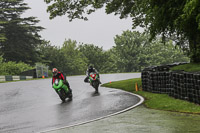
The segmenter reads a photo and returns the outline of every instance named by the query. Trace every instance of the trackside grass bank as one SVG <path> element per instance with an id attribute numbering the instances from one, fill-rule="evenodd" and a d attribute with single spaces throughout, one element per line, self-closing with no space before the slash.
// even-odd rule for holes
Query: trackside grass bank
<path id="1" fill-rule="evenodd" d="M 142 91 L 141 84 L 141 78 L 137 78 L 135 79 L 131 79 L 119 81 L 103 84 L 102 87 L 106 87 L 120 89 L 137 94 L 143 96 L 145 99 L 144 105 L 149 108 L 153 109 L 171 111 L 178 112 L 189 113 L 200 114 L 200 105 L 195 104 L 187 101 L 176 99 L 167 95 L 168 94 L 159 94 Z M 136 91 L 135 88 L 135 83 L 139 84 L 138 85 L 139 91 Z"/>
<path id="2" fill-rule="evenodd" d="M 171 68 L 171 70 L 175 70 L 173 71 L 178 70 L 183 70 L 187 72 L 200 72 L 200 63 L 188 63 L 190 64 L 185 64 L 176 66 Z"/>

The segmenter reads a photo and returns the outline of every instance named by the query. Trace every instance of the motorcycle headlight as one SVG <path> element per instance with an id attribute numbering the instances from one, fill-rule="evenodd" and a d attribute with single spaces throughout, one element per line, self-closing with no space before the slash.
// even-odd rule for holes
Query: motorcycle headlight
<path id="1" fill-rule="evenodd" d="M 59 82 L 58 81 L 56 78 L 55 83 L 56 87 L 57 86 Z"/>

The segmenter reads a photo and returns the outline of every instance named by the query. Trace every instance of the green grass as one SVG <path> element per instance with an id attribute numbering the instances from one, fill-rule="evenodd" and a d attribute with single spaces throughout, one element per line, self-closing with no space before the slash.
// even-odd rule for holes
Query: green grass
<path id="1" fill-rule="evenodd" d="M 200 63 L 188 63 L 190 64 L 179 65 L 171 68 L 171 70 L 183 70 L 187 72 L 195 72 L 200 71 Z"/>
<path id="2" fill-rule="evenodd" d="M 137 78 L 135 79 L 131 79 L 119 81 L 108 83 L 101 85 L 104 87 L 115 88 L 120 89 L 137 94 L 143 96 L 145 99 L 144 105 L 149 108 L 160 110 L 172 111 L 177 112 L 192 113 L 196 114 L 200 114 L 200 106 L 196 104 L 192 103 L 191 103 L 187 101 L 176 99 L 167 95 L 168 94 L 159 94 L 142 91 L 141 84 L 141 78 Z M 135 91 L 135 83 L 137 82 L 139 89 L 139 91 Z"/>

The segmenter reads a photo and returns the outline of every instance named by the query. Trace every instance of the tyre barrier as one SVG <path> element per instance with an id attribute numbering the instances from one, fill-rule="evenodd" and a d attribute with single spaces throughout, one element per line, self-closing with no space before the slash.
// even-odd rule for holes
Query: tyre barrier
<path id="1" fill-rule="evenodd" d="M 142 72 L 141 76 L 142 80 L 142 87 L 144 91 L 152 92 L 153 93 L 157 93 L 168 94 L 168 95 L 177 99 L 185 100 L 198 104 L 200 104 L 200 72 L 195 72 L 175 71 L 170 71 L 170 69 L 168 69 L 172 66 L 157 66 L 155 67 L 145 68 Z"/>
<path id="2" fill-rule="evenodd" d="M 0 82 L 9 81 L 15 81 L 20 80 L 33 79 L 33 76 L 13 76 L 7 75 L 5 76 L 0 76 Z"/>

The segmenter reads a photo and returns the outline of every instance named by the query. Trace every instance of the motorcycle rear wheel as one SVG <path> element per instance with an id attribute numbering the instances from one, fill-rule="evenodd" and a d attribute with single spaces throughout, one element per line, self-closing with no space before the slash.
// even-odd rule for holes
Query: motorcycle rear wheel
<path id="1" fill-rule="evenodd" d="M 72 100 L 73 96 L 72 92 L 71 91 L 69 95 L 68 93 L 68 97 L 70 101 Z"/>

